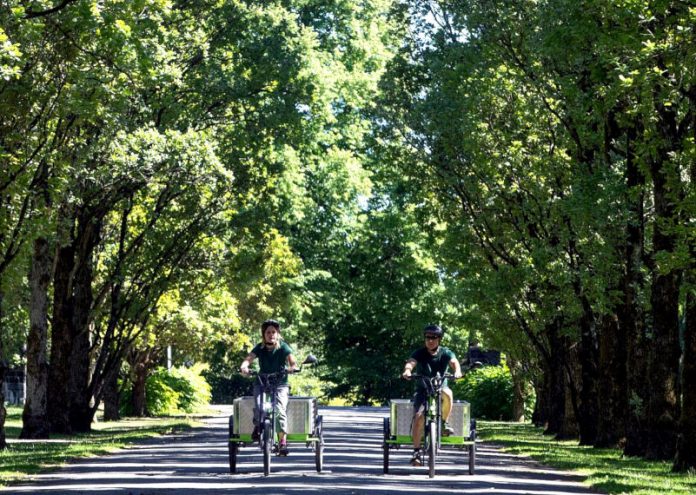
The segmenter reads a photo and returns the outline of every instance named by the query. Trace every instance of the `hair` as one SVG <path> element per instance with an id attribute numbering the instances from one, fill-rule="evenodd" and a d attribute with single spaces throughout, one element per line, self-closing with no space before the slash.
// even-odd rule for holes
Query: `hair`
<path id="1" fill-rule="evenodd" d="M 261 324 L 261 328 L 262 334 L 266 329 L 271 326 L 274 327 L 280 334 L 281 328 L 280 324 L 277 320 L 270 319 L 265 321 Z"/>

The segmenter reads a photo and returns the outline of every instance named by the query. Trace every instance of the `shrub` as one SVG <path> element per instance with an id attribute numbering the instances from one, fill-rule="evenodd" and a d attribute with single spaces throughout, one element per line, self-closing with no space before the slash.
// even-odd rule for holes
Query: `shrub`
<path id="1" fill-rule="evenodd" d="M 183 367 L 173 368 L 169 371 L 165 368 L 160 367 L 148 378 L 146 395 L 148 411 L 153 415 L 164 415 L 180 412 L 191 413 L 210 402 L 211 388 L 201 374 L 203 370 L 203 365 L 195 365 L 190 368 Z"/>
<path id="2" fill-rule="evenodd" d="M 472 418 L 496 420 L 512 420 L 513 388 L 512 378 L 507 365 L 502 366 L 488 366 L 466 373 L 463 379 L 450 383 L 455 399 L 466 400 L 471 404 Z"/>

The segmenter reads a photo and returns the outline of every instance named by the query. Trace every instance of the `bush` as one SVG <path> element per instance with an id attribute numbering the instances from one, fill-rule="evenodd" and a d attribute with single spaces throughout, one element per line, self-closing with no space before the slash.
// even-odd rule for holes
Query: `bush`
<path id="1" fill-rule="evenodd" d="M 148 412 L 153 415 L 164 415 L 183 412 L 190 413 L 203 406 L 209 404 L 211 397 L 211 388 L 201 374 L 203 370 L 203 365 L 195 365 L 190 368 L 183 367 L 173 368 L 169 371 L 164 367 L 157 368 L 147 381 L 146 397 Z"/>
<path id="2" fill-rule="evenodd" d="M 466 400 L 471 404 L 472 418 L 495 420 L 512 420 L 513 388 L 512 378 L 507 365 L 501 366 L 488 366 L 466 373 L 463 379 L 449 383 L 454 393 L 455 399 Z"/>

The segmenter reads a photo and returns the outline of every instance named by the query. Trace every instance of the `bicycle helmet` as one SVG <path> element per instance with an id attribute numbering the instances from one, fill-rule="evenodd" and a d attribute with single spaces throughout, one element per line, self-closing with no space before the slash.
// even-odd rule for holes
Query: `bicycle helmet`
<path id="1" fill-rule="evenodd" d="M 441 337 L 445 334 L 444 333 L 443 329 L 438 325 L 434 324 L 429 324 L 424 327 L 423 331 L 424 335 L 427 334 L 436 335 L 440 337 Z"/>

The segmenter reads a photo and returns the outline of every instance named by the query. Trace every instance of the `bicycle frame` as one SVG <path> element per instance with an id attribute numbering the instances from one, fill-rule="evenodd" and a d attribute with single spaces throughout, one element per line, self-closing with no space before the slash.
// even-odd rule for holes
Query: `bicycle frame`
<path id="1" fill-rule="evenodd" d="M 277 400 L 276 393 L 279 383 L 285 375 L 287 377 L 287 370 L 273 373 L 265 373 L 251 372 L 255 375 L 261 391 L 257 406 L 259 406 L 258 428 L 263 428 L 267 419 L 269 420 L 271 429 L 270 438 L 273 443 L 274 451 L 277 447 L 276 440 L 277 439 L 276 428 L 276 414 Z M 261 449 L 264 450 L 263 442 L 259 442 Z M 270 394 L 271 399 L 268 402 L 268 394 Z M 267 404 L 270 404 L 270 408 L 267 408 Z"/>
<path id="2" fill-rule="evenodd" d="M 434 377 L 413 373 L 412 377 L 421 381 L 424 385 L 426 392 L 426 398 L 423 415 L 423 437 L 421 445 L 421 449 L 424 455 L 427 453 L 429 439 L 426 433 L 429 429 L 429 424 L 434 421 L 436 434 L 435 435 L 435 449 L 436 453 L 441 447 L 442 405 L 442 389 L 447 378 L 453 378 L 454 375 L 447 373 L 441 376 L 438 372 Z"/>

